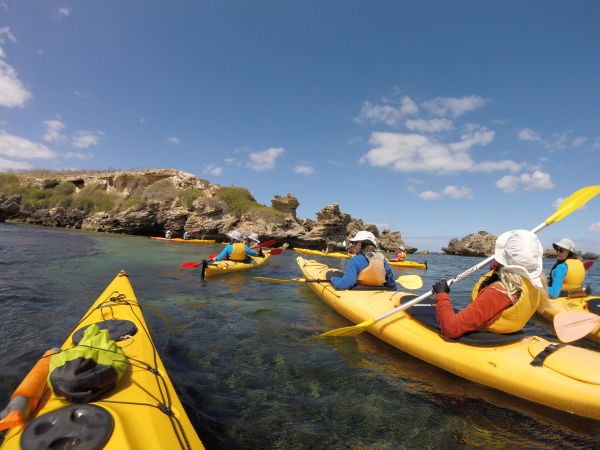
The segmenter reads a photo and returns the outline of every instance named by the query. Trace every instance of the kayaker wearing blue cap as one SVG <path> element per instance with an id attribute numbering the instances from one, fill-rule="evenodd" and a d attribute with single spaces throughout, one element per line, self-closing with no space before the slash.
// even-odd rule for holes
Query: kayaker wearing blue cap
<path id="1" fill-rule="evenodd" d="M 245 261 L 249 260 L 251 256 L 257 256 L 256 252 L 248 247 L 244 242 L 244 238 L 240 232 L 235 230 L 225 234 L 230 238 L 230 243 L 215 257 L 213 261 L 217 261 L 226 259 L 236 261 Z"/>
<path id="2" fill-rule="evenodd" d="M 521 330 L 536 311 L 540 301 L 545 294 L 540 277 L 543 269 L 543 247 L 535 234 L 526 230 L 513 230 L 500 235 L 496 241 L 494 260 L 491 272 L 483 276 L 474 287 L 472 294 L 473 301 L 463 310 L 455 314 L 449 295 L 450 289 L 446 280 L 440 280 L 432 286 L 436 303 L 436 318 L 444 337 L 457 338 L 470 331 L 484 330 L 500 334 L 512 333 Z"/>
<path id="3" fill-rule="evenodd" d="M 556 298 L 560 296 L 568 296 L 569 291 L 582 290 L 585 280 L 585 268 L 582 262 L 575 253 L 575 246 L 574 241 L 564 238 L 552 244 L 557 253 L 557 261 L 553 266 L 548 277 L 548 286 L 547 288 L 550 298 Z"/>
<path id="4" fill-rule="evenodd" d="M 349 240 L 352 244 L 352 253 L 356 253 L 349 261 L 342 277 L 334 276 L 328 277 L 335 289 L 340 290 L 351 289 L 357 285 L 374 286 L 383 286 L 389 289 L 397 290 L 397 285 L 394 279 L 394 275 L 384 255 L 379 249 L 377 241 L 373 233 L 366 231 L 360 231 L 356 233 L 355 237 Z"/>

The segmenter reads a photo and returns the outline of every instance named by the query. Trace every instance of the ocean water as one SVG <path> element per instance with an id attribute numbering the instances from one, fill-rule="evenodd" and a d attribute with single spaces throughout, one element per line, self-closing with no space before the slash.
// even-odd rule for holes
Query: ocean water
<path id="1" fill-rule="evenodd" d="M 168 372 L 200 437 L 209 449 L 287 449 L 512 448 L 597 448 L 600 437 L 598 422 L 547 408 L 462 379 L 420 361 L 364 333 L 353 339 L 320 339 L 319 333 L 349 324 L 319 300 L 306 285 L 290 283 L 267 283 L 251 278 L 257 276 L 288 278 L 301 276 L 292 250 L 272 257 L 267 265 L 250 272 L 233 274 L 201 283 L 198 270 L 180 269 L 181 261 L 199 260 L 221 248 L 217 245 L 193 245 L 158 242 L 142 237 L 113 235 L 0 223 L 0 405 L 4 405 L 24 375 L 47 348 L 60 345 L 91 304 L 120 269 L 126 269 Z M 435 255 L 411 255 L 411 259 L 428 261 L 428 271 L 403 271 L 422 275 L 425 289 L 442 277 L 450 278 L 481 260 L 476 258 Z M 452 287 L 452 297 L 457 305 L 465 304 L 476 275 Z M 552 324 L 537 316 L 526 327 L 541 336 L 553 338 Z M 588 271 L 588 281 L 600 292 L 600 261 Z M 343 268 L 343 260 L 322 258 L 333 267 Z M 577 344 L 599 349 L 598 345 L 582 340 Z"/>

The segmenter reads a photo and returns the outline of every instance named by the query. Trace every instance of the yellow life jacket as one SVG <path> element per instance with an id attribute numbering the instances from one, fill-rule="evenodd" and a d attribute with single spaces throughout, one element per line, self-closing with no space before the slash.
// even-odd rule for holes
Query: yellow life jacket
<path id="1" fill-rule="evenodd" d="M 578 289 L 582 288 L 585 277 L 585 268 L 581 260 L 577 259 L 570 258 L 563 261 L 567 266 L 567 274 L 564 280 L 561 290 L 567 292 L 572 289 Z"/>
<path id="2" fill-rule="evenodd" d="M 515 303 L 501 312 L 493 322 L 484 328 L 487 331 L 499 334 L 503 334 L 512 333 L 521 330 L 536 311 L 541 300 L 542 292 L 541 290 L 533 286 L 527 278 L 521 276 L 522 282 L 521 294 Z M 480 286 L 485 280 L 491 276 L 493 272 L 489 272 L 481 277 L 472 290 L 471 299 L 474 300 L 479 293 Z"/>
<path id="3" fill-rule="evenodd" d="M 238 261 L 243 261 L 245 260 L 247 255 L 246 256 L 245 244 L 243 243 L 233 243 L 232 246 L 232 250 L 229 256 L 229 260 Z"/>
<path id="4" fill-rule="evenodd" d="M 384 284 L 386 280 L 386 271 L 384 265 L 384 256 L 380 253 L 376 253 L 371 257 L 367 257 L 369 265 L 359 273 L 357 280 L 359 285 L 374 286 L 380 286 Z"/>

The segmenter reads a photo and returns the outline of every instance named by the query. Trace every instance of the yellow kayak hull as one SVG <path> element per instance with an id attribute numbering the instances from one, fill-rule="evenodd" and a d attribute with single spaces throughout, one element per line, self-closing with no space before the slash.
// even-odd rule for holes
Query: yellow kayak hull
<path id="1" fill-rule="evenodd" d="M 215 261 L 210 261 L 207 267 L 206 266 L 205 276 L 212 276 L 247 270 L 253 269 L 262 266 L 268 261 L 271 256 L 269 251 L 263 251 L 265 257 L 252 257 L 252 262 L 247 263 L 243 262 L 227 260 Z"/>
<path id="2" fill-rule="evenodd" d="M 204 239 L 192 239 L 172 238 L 170 239 L 162 237 L 149 237 L 149 239 L 154 240 L 171 242 L 176 243 L 200 244 L 212 244 L 216 243 L 216 240 Z"/>
<path id="3" fill-rule="evenodd" d="M 121 271 L 98 298 L 62 346 L 63 351 L 73 346 L 72 337 L 76 331 L 91 324 L 111 319 L 129 320 L 135 324 L 138 330 L 133 337 L 117 342 L 131 364 L 114 389 L 99 400 L 90 404 L 100 406 L 109 412 L 114 421 L 114 427 L 108 441 L 103 448 L 117 450 L 136 449 L 140 450 L 161 449 L 204 449 L 203 444 L 194 429 L 180 401 L 163 364 L 155 348 L 146 323 L 126 273 Z M 67 400 L 56 397 L 47 387 L 43 400 L 32 419 L 71 404 Z M 21 449 L 20 440 L 24 428 L 20 427 L 12 430 L 7 434 L 1 449 Z M 158 376 L 142 367 L 146 364 L 157 370 Z M 172 418 L 161 411 L 161 407 L 167 407 L 172 413 Z"/>
<path id="4" fill-rule="evenodd" d="M 568 345 L 563 346 L 547 357 L 541 366 L 531 365 L 532 360 L 552 343 L 540 337 L 525 335 L 515 342 L 488 347 L 467 344 L 445 338 L 433 328 L 423 324 L 403 310 L 376 323 L 366 330 L 373 335 L 404 352 L 461 377 L 540 404 L 586 417 L 600 419 L 600 353 Z M 380 290 L 358 291 L 336 291 L 328 282 L 306 283 L 325 303 L 355 325 L 381 315 L 401 304 L 403 297 L 412 294 Z M 297 262 L 305 279 L 324 279 L 329 267 L 319 262 L 298 257 Z"/>
<path id="5" fill-rule="evenodd" d="M 352 257 L 353 255 L 348 253 L 340 252 L 328 252 L 316 250 L 301 248 L 293 248 L 297 253 L 310 255 L 315 256 L 321 256 L 339 258 L 347 259 Z M 388 258 L 388 263 L 393 267 L 404 268 L 427 269 L 427 264 L 420 262 L 407 260 L 401 261 L 393 261 Z"/>

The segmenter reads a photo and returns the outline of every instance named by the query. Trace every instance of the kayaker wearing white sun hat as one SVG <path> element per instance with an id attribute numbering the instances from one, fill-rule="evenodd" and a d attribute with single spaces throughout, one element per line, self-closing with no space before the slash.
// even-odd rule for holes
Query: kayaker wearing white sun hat
<path id="1" fill-rule="evenodd" d="M 564 238 L 552 244 L 557 253 L 557 261 L 553 266 L 548 277 L 548 293 L 551 298 L 556 298 L 560 296 L 567 296 L 570 290 L 575 290 L 582 289 L 585 281 L 585 268 L 581 260 L 577 257 L 574 241 Z"/>
<path id="2" fill-rule="evenodd" d="M 397 290 L 397 285 L 394 279 L 394 275 L 384 255 L 379 249 L 378 243 L 373 233 L 366 231 L 358 231 L 354 237 L 348 240 L 352 243 L 352 252 L 356 254 L 349 261 L 342 276 L 328 276 L 334 288 L 338 290 L 342 290 L 351 289 L 358 285 L 384 287 L 390 289 Z"/>
<path id="3" fill-rule="evenodd" d="M 434 284 L 432 288 L 435 294 L 436 308 L 436 317 L 444 336 L 451 338 L 459 337 L 470 331 L 483 330 L 501 334 L 516 332 L 522 328 L 535 312 L 544 293 L 542 282 L 540 278 L 543 268 L 543 247 L 535 234 L 526 230 L 513 230 L 501 234 L 496 241 L 492 271 L 482 277 L 474 287 L 472 295 L 473 301 L 464 309 L 458 313 L 454 312 L 449 296 L 450 289 L 446 280 L 441 280 Z"/>

